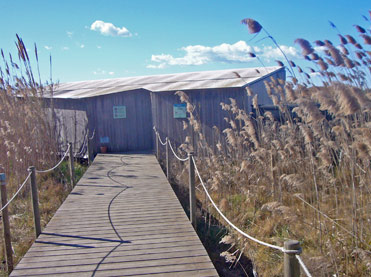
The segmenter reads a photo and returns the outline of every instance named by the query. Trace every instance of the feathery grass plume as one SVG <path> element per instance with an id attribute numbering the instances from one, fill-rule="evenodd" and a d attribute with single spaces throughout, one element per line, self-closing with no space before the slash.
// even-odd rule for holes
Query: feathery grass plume
<path id="1" fill-rule="evenodd" d="M 360 159 L 370 159 L 370 148 L 363 142 L 358 141 L 353 143 L 353 147 L 357 150 L 357 153 Z"/>
<path id="2" fill-rule="evenodd" d="M 326 58 L 324 58 L 325 60 L 329 65 L 336 66 L 335 62 L 331 59 L 329 58 L 324 57 Z M 335 76 L 333 72 L 329 72 L 326 74 L 329 74 L 331 76 Z"/>
<path id="3" fill-rule="evenodd" d="M 336 89 L 336 91 L 339 96 L 339 102 L 340 106 L 339 113 L 342 114 L 347 115 L 351 115 L 356 113 L 361 110 L 359 109 L 361 108 L 359 103 L 355 97 L 353 95 L 350 89 L 346 87 L 342 87 L 344 88 L 340 88 Z"/>
<path id="4" fill-rule="evenodd" d="M 252 34 L 259 33 L 261 31 L 262 27 L 256 20 L 250 18 L 246 18 L 246 19 L 241 20 L 241 23 L 247 26 L 248 28 L 249 33 Z"/>
<path id="5" fill-rule="evenodd" d="M 256 58 L 256 54 L 255 54 L 251 52 L 249 52 L 248 55 L 253 58 Z"/>
<path id="6" fill-rule="evenodd" d="M 334 62 L 336 66 L 339 66 L 344 64 L 344 61 L 341 55 L 339 50 L 335 47 L 331 45 L 327 45 L 329 51 L 331 56 L 332 57 Z"/>
<path id="7" fill-rule="evenodd" d="M 295 102 L 296 98 L 297 99 L 294 89 L 293 90 L 292 85 L 288 84 L 285 87 L 286 99 L 290 102 Z"/>
<path id="8" fill-rule="evenodd" d="M 355 52 L 357 58 L 361 60 L 364 58 L 362 57 L 364 57 L 362 52 L 358 51 Z"/>
<path id="9" fill-rule="evenodd" d="M 342 45 L 346 45 L 348 42 L 345 37 L 340 34 L 338 34 L 340 41 Z"/>
<path id="10" fill-rule="evenodd" d="M 325 43 L 324 42 L 320 40 L 317 40 L 313 42 L 318 46 L 325 46 Z"/>
<path id="11" fill-rule="evenodd" d="M 315 61 L 320 59 L 319 55 L 316 53 L 311 53 L 310 55 L 310 59 Z"/>
<path id="12" fill-rule="evenodd" d="M 251 96 L 255 95 L 254 94 L 251 88 L 247 86 L 245 89 L 247 93 L 247 95 L 251 97 Z"/>
<path id="13" fill-rule="evenodd" d="M 270 85 L 269 82 L 265 80 L 264 83 L 264 85 L 266 89 L 268 95 L 271 96 L 272 94 L 272 90 Z"/>
<path id="14" fill-rule="evenodd" d="M 354 87 L 350 87 L 350 90 L 352 94 L 357 100 L 359 104 L 362 108 L 365 108 L 370 109 L 371 107 L 371 100 L 368 99 L 365 93 L 361 89 Z"/>
<path id="15" fill-rule="evenodd" d="M 300 99 L 296 102 L 298 102 L 300 107 L 303 111 L 305 114 L 305 121 L 309 123 L 321 121 L 324 119 L 324 115 L 321 113 L 316 104 L 316 103 L 310 100 L 306 99 Z"/>
<path id="16" fill-rule="evenodd" d="M 326 63 L 321 59 L 317 61 L 317 63 L 320 67 L 322 71 L 326 71 L 328 68 L 328 64 Z"/>
<path id="17" fill-rule="evenodd" d="M 179 96 L 180 100 L 180 101 L 184 103 L 185 102 L 189 102 L 189 98 L 187 94 L 185 92 L 181 91 L 177 91 L 176 90 L 175 95 Z"/>
<path id="18" fill-rule="evenodd" d="M 337 77 L 338 75 L 341 81 L 348 81 L 351 79 L 349 78 L 345 75 L 341 73 L 337 73 Z"/>
<path id="19" fill-rule="evenodd" d="M 358 25 L 354 25 L 358 32 L 363 33 L 363 34 L 366 33 L 366 30 L 362 27 Z"/>
<path id="20" fill-rule="evenodd" d="M 281 61 L 277 60 L 276 59 L 276 63 L 279 64 L 277 65 L 283 67 L 284 65 Z"/>
<path id="21" fill-rule="evenodd" d="M 349 56 L 349 51 L 342 45 L 338 46 L 340 47 L 342 54 L 347 56 L 348 54 Z"/>
<path id="22" fill-rule="evenodd" d="M 273 114 L 269 111 L 268 111 L 264 113 L 264 116 L 270 120 L 270 121 L 274 122 L 275 120 Z"/>
<path id="23" fill-rule="evenodd" d="M 302 49 L 302 55 L 305 56 L 310 54 L 314 52 L 314 50 L 309 42 L 309 41 L 306 40 L 301 38 L 299 38 L 294 41 L 294 42 L 298 44 L 299 44 Z"/>
<path id="24" fill-rule="evenodd" d="M 355 46 L 355 47 L 361 50 L 363 49 L 362 45 L 359 43 L 357 43 L 353 45 Z"/>
<path id="25" fill-rule="evenodd" d="M 357 43 L 353 36 L 349 35 L 345 35 L 345 36 L 347 39 L 349 43 L 353 44 L 353 45 Z"/>
<path id="26" fill-rule="evenodd" d="M 255 95 L 254 96 L 252 100 L 252 102 L 254 109 L 258 111 L 259 110 L 258 99 L 258 95 L 257 94 Z"/>
<path id="27" fill-rule="evenodd" d="M 301 124 L 300 123 L 299 128 L 303 135 L 305 143 L 308 144 L 312 144 L 314 142 L 314 138 L 313 133 L 308 127 L 308 126 Z"/>
<path id="28" fill-rule="evenodd" d="M 371 37 L 369 35 L 365 34 L 361 34 L 361 36 L 364 40 L 364 43 L 368 45 L 371 45 Z"/>

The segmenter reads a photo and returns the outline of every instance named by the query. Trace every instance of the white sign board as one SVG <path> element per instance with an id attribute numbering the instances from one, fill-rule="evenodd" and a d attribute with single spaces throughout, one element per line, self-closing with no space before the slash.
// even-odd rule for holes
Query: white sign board
<path id="1" fill-rule="evenodd" d="M 115 119 L 126 118 L 126 106 L 113 106 L 113 118 Z"/>
<path id="2" fill-rule="evenodd" d="M 187 118 L 186 109 L 186 104 L 184 103 L 180 104 L 174 104 L 173 107 L 173 114 L 174 118 Z"/>

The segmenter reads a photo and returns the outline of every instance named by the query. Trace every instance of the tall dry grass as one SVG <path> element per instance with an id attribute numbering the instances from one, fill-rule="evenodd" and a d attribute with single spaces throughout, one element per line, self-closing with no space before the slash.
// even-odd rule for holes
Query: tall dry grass
<path id="1" fill-rule="evenodd" d="M 28 166 L 34 166 L 38 169 L 48 169 L 59 160 L 58 154 L 59 150 L 55 127 L 40 97 L 45 92 L 51 92 L 54 86 L 50 83 L 42 84 L 39 73 L 35 76 L 31 67 L 32 61 L 21 38 L 17 37 L 16 43 L 18 56 L 14 58 L 11 54 L 5 55 L 1 49 L 0 74 L 0 172 L 6 173 L 7 181 L 8 200 L 13 195 L 28 174 L 27 170 Z M 15 263 L 19 261 L 31 244 L 34 239 L 32 210 L 29 184 L 24 189 L 9 206 L 12 243 Z M 43 176 L 39 175 L 37 179 L 39 186 L 39 198 L 41 214 L 41 222 L 43 226 L 46 224 L 67 195 L 69 190 L 66 179 L 67 169 L 65 164 L 57 171 Z M 3 241 L 0 245 L 0 257 L 5 267 Z M 35 61 L 38 66 L 38 52 L 35 44 Z M 2 238 L 2 225 L 0 230 Z"/>
<path id="2" fill-rule="evenodd" d="M 304 249 L 303 258 L 313 276 L 371 276 L 371 231 L 370 216 L 371 190 L 371 89 L 371 51 L 366 50 L 371 44 L 370 30 L 356 26 L 361 41 L 357 41 L 353 36 L 340 34 L 338 46 L 327 40 L 314 42 L 320 47 L 319 51 L 303 38 L 295 40 L 302 49 L 304 58 L 313 64 L 307 73 L 302 68 L 291 62 L 297 77 L 292 76 L 290 81 L 272 79 L 265 83 L 268 94 L 280 111 L 277 118 L 270 112 L 264 112 L 257 101 L 256 91 L 246 91 L 252 99 L 255 116 L 240 109 L 233 98 L 227 103 L 221 103 L 221 108 L 226 111 L 229 127 L 222 131 L 219 141 L 209 144 L 202 133 L 202 123 L 197 118 L 197 110 L 184 92 L 177 92 L 190 113 L 189 124 L 185 124 L 185 131 L 195 135 L 193 142 L 190 135 L 177 151 L 184 152 L 193 150 L 197 152 L 197 164 L 212 196 L 224 213 L 237 225 L 253 236 L 267 242 L 282 246 L 286 239 L 298 239 Z M 240 250 L 226 255 L 235 263 L 242 251 L 252 259 L 258 273 L 263 276 L 278 276 L 282 275 L 283 257 L 282 253 L 257 245 L 231 230 L 229 230 Z M 217 216 L 200 190 L 197 196 L 204 209 Z M 184 166 L 177 176 L 178 182 L 184 182 L 186 177 Z M 315 74 L 321 79 L 321 86 L 311 80 Z"/>

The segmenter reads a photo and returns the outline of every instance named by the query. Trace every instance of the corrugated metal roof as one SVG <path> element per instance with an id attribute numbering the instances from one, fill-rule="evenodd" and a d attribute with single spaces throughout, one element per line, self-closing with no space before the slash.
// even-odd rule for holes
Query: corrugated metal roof
<path id="1" fill-rule="evenodd" d="M 140 89 L 144 89 L 155 92 L 183 90 L 219 88 L 236 87 L 242 87 L 269 74 L 281 69 L 281 67 L 267 67 L 263 68 L 255 68 L 233 69 L 213 71 L 194 72 L 173 74 L 145 76 L 100 80 L 84 81 L 58 84 L 53 94 L 53 98 L 68 98 L 76 99 L 85 98 L 133 90 Z M 50 97 L 50 95 L 44 95 L 44 97 Z"/>

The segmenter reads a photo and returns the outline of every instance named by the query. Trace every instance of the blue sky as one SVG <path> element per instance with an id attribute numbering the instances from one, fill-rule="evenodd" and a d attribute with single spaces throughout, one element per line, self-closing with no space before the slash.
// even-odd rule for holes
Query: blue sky
<path id="1" fill-rule="evenodd" d="M 53 79 L 62 82 L 184 72 L 260 66 L 256 59 L 251 59 L 245 54 L 250 51 L 256 52 L 265 65 L 276 65 L 275 59 L 283 60 L 274 45 L 260 33 L 255 39 L 240 22 L 243 18 L 253 18 L 274 36 L 290 58 L 300 63 L 300 48 L 293 43 L 296 38 L 305 38 L 310 41 L 328 39 L 338 44 L 337 32 L 329 26 L 328 20 L 332 21 L 343 34 L 357 35 L 353 25 L 358 24 L 367 28 L 371 25 L 361 15 L 369 17 L 368 11 L 371 7 L 370 0 L 324 0 L 320 1 L 256 0 L 233 1 L 211 0 L 189 0 L 185 1 L 167 0 L 132 0 L 80 1 L 76 0 L 52 1 L 0 0 L 0 47 L 6 53 L 10 52 L 15 53 L 15 34 L 21 35 L 33 58 L 33 44 L 36 43 L 39 51 L 40 67 L 43 81 L 49 77 L 49 54 L 53 61 Z"/>

